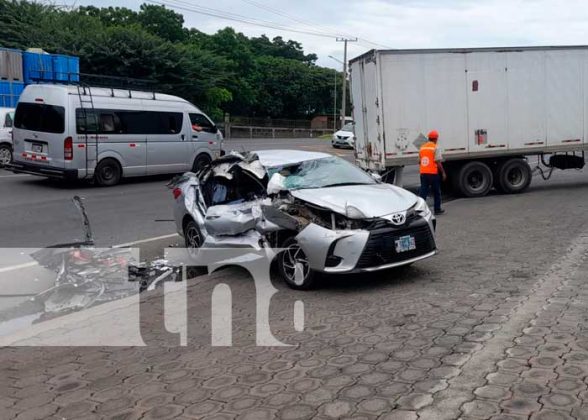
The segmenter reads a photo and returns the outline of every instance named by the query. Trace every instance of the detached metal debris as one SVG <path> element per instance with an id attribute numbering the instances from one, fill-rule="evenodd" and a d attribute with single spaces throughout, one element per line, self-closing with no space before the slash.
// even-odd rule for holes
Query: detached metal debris
<path id="1" fill-rule="evenodd" d="M 32 300 L 43 303 L 45 312 L 41 320 L 74 311 L 80 310 L 103 303 L 120 299 L 157 288 L 167 281 L 181 281 L 181 268 L 169 266 L 166 260 L 157 260 L 150 263 L 141 263 L 136 260 L 131 249 L 123 248 L 96 249 L 88 216 L 82 200 L 76 196 L 73 201 L 82 218 L 84 231 L 84 241 L 57 245 L 37 251 L 31 255 L 40 265 L 57 273 L 54 286 L 36 295 Z"/>

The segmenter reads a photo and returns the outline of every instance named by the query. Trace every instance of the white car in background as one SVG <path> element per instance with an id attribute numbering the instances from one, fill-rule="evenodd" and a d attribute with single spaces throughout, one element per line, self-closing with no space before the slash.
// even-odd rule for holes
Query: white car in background
<path id="1" fill-rule="evenodd" d="M 354 148 L 355 142 L 355 129 L 354 122 L 347 122 L 342 128 L 342 129 L 333 134 L 332 142 L 332 146 L 335 148 L 345 147 L 346 148 Z"/>
<path id="2" fill-rule="evenodd" d="M 12 130 L 14 118 L 14 108 L 0 108 L 0 168 L 10 163 L 12 159 Z"/>

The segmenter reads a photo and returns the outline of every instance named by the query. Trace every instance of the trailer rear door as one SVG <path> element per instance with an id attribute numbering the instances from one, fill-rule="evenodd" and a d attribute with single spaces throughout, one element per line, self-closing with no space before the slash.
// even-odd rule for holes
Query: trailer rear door
<path id="1" fill-rule="evenodd" d="M 356 149 L 358 162 L 364 169 L 383 170 L 385 157 L 384 144 L 382 136 L 381 119 L 381 99 L 379 93 L 379 79 L 376 59 L 375 55 L 356 62 L 352 72 L 359 72 L 359 78 L 354 77 L 354 80 L 359 80 L 359 87 L 356 82 L 352 83 L 354 107 L 354 116 L 356 124 Z"/>

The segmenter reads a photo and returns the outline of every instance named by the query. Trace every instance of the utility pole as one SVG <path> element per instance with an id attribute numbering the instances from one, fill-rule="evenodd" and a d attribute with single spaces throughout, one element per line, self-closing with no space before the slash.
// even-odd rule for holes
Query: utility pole
<path id="1" fill-rule="evenodd" d="M 356 42 L 359 40 L 356 38 L 352 39 L 348 38 L 337 38 L 337 42 L 344 42 L 344 47 L 343 80 L 341 114 L 341 128 L 345 124 L 346 110 L 347 93 L 347 89 L 348 67 L 347 58 L 348 42 Z"/>
<path id="2" fill-rule="evenodd" d="M 333 125 L 334 133 L 335 131 L 336 133 L 338 124 L 337 123 L 337 112 L 338 114 L 337 105 L 337 86 L 339 82 L 338 77 L 338 72 L 335 72 L 334 85 L 334 98 L 333 119 Z M 331 55 L 327 56 L 340 64 L 345 65 L 342 61 L 335 57 Z"/>

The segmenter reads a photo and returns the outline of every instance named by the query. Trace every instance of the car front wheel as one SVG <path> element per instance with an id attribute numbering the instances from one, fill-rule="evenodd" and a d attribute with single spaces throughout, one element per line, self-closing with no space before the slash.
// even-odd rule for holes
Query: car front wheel
<path id="1" fill-rule="evenodd" d="M 302 249 L 294 238 L 290 238 L 284 242 L 282 246 L 283 250 L 278 257 L 278 260 L 280 273 L 289 287 L 296 290 L 309 290 L 315 285 L 316 273 L 311 270 L 307 257 Z"/>
<path id="2" fill-rule="evenodd" d="M 3 145 L 0 145 L 0 168 L 5 166 L 11 163 L 12 159 L 12 152 L 10 146 L 5 144 L 1 144 Z"/>

